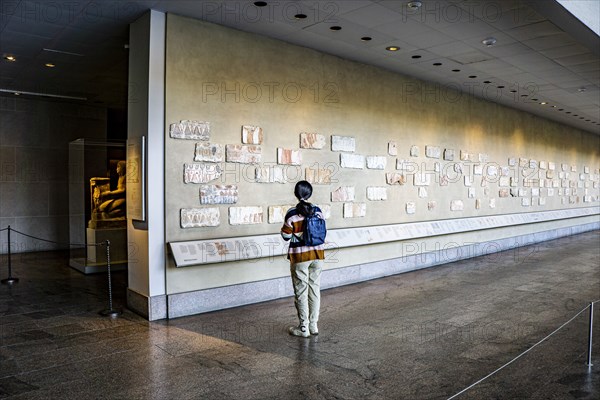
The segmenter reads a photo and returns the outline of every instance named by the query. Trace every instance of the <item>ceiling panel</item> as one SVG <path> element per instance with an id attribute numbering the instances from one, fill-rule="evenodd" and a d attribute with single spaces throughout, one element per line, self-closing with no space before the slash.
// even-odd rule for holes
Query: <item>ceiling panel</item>
<path id="1" fill-rule="evenodd" d="M 344 20 L 359 24 L 368 28 L 373 28 L 377 26 L 385 25 L 391 23 L 402 23 L 402 15 L 401 15 L 390 9 L 376 3 L 371 2 L 369 5 L 347 12 L 342 13 L 341 16 Z"/>
<path id="2" fill-rule="evenodd" d="M 541 50 L 540 49 L 539 53 L 551 59 L 565 57 L 580 54 L 584 54 L 589 53 L 589 50 L 583 46 L 577 44 L 577 43 L 573 42 L 573 43 L 567 46 L 563 46 L 551 49 Z"/>
<path id="3" fill-rule="evenodd" d="M 429 81 L 434 85 L 451 85 L 467 93 L 474 90 L 476 96 L 527 111 L 589 130 L 591 125 L 550 107 L 558 104 L 576 114 L 591 116 L 599 101 L 600 70 L 596 67 L 600 59 L 581 44 L 586 42 L 571 31 L 567 34 L 548 18 L 535 11 L 526 2 L 518 0 L 477 0 L 423 0 L 423 8 L 410 10 L 405 1 L 386 0 L 382 1 L 358 0 L 346 1 L 280 0 L 267 2 L 267 7 L 258 8 L 252 0 L 212 1 L 165 0 L 111 1 L 85 0 L 67 3 L 71 0 L 15 2 L 5 0 L 0 10 L 14 15 L 0 15 L 0 52 L 14 51 L 19 57 L 17 63 L 0 62 L 0 84 L 6 85 L 84 94 L 95 102 L 126 107 L 127 63 L 128 24 L 152 7 L 160 11 L 176 13 L 279 39 L 334 55 Z M 81 54 L 83 57 L 42 51 L 44 47 Z M 481 42 L 487 35 L 497 38 L 496 46 L 485 47 Z M 51 70 L 43 68 L 43 62 L 54 61 L 58 67 Z M 384 48 L 390 45 L 400 46 L 400 52 L 390 52 Z M 341 26 L 342 30 L 333 32 L 329 28 L 333 25 Z M 299 13 L 307 15 L 303 20 L 293 17 Z M 543 100 L 549 103 L 548 108 L 538 104 Z M 371 41 L 360 41 L 363 36 L 372 37 Z M 587 90 L 584 94 L 576 90 L 585 86 Z"/>

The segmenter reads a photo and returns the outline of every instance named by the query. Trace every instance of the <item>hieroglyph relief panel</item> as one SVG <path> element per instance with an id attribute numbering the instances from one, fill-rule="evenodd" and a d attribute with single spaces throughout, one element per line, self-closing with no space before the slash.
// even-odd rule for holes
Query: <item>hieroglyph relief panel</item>
<path id="1" fill-rule="evenodd" d="M 397 156 L 398 154 L 398 149 L 397 142 L 395 141 L 389 141 L 388 144 L 388 155 L 393 156 Z"/>
<path id="2" fill-rule="evenodd" d="M 288 167 L 279 165 L 272 165 L 268 166 L 264 165 L 255 168 L 255 179 L 257 183 L 279 183 L 283 184 L 288 182 L 287 171 Z"/>
<path id="3" fill-rule="evenodd" d="M 256 145 L 250 145 L 228 144 L 226 147 L 226 161 L 228 162 L 250 164 L 256 164 L 261 162 L 262 150 L 260 146 Z"/>
<path id="4" fill-rule="evenodd" d="M 237 225 L 260 224 L 263 222 L 263 206 L 250 206 L 246 207 L 229 207 L 229 221 L 230 225 Z"/>
<path id="5" fill-rule="evenodd" d="M 187 120 L 182 120 L 178 123 L 169 124 L 171 125 L 169 130 L 171 138 L 180 139 L 195 140 L 199 140 L 206 141 L 210 140 L 210 122 Z"/>
<path id="6" fill-rule="evenodd" d="M 430 158 L 434 158 L 439 159 L 441 154 L 441 151 L 439 147 L 435 146 L 431 146 L 427 145 L 426 147 L 425 145 L 425 151 L 426 157 Z"/>
<path id="7" fill-rule="evenodd" d="M 343 186 L 331 192 L 331 202 L 347 202 L 354 201 L 355 197 L 355 188 L 352 186 Z"/>
<path id="8" fill-rule="evenodd" d="M 386 173 L 386 183 L 389 185 L 404 185 L 406 182 L 406 175 L 399 173 Z"/>
<path id="9" fill-rule="evenodd" d="M 331 135 L 331 151 L 354 152 L 356 147 L 356 146 L 354 137 Z"/>
<path id="10" fill-rule="evenodd" d="M 251 144 L 258 145 L 262 144 L 263 140 L 263 130 L 260 126 L 247 125 L 243 125 L 242 128 L 242 143 L 247 144 Z"/>
<path id="11" fill-rule="evenodd" d="M 213 144 L 206 142 L 200 142 L 196 143 L 194 161 L 203 162 L 222 162 L 224 159 L 224 146 L 220 144 Z"/>
<path id="12" fill-rule="evenodd" d="M 366 203 L 344 203 L 343 208 L 343 218 L 351 218 L 366 217 Z"/>
<path id="13" fill-rule="evenodd" d="M 378 201 L 387 200 L 387 188 L 385 187 L 367 187 L 367 199 L 371 201 Z"/>
<path id="14" fill-rule="evenodd" d="M 300 148 L 309 149 L 317 149 L 319 150 L 324 148 L 326 144 L 326 136 L 316 133 L 301 132 L 300 137 Z"/>
<path id="15" fill-rule="evenodd" d="M 288 210 L 296 205 L 279 205 L 277 206 L 268 206 L 268 223 L 270 224 L 279 223 L 283 223 L 286 214 Z"/>
<path id="16" fill-rule="evenodd" d="M 238 185 L 203 185 L 200 189 L 200 204 L 233 204 L 237 203 L 238 199 Z"/>
<path id="17" fill-rule="evenodd" d="M 450 210 L 453 211 L 463 211 L 464 207 L 464 204 L 462 200 L 452 200 L 450 206 Z"/>
<path id="18" fill-rule="evenodd" d="M 185 208 L 180 210 L 180 222 L 182 228 L 213 227 L 220 226 L 220 213 L 219 208 L 208 207 L 206 208 Z"/>
<path id="19" fill-rule="evenodd" d="M 365 163 L 365 157 L 362 155 L 346 153 L 340 153 L 340 164 L 342 168 L 364 169 Z"/>
<path id="20" fill-rule="evenodd" d="M 387 162 L 387 157 L 383 156 L 368 156 L 366 157 L 367 167 L 369 169 L 378 169 L 382 170 L 386 168 Z"/>
<path id="21" fill-rule="evenodd" d="M 277 148 L 277 163 L 284 165 L 302 165 L 302 158 L 300 150 L 287 149 L 281 148 Z"/>
<path id="22" fill-rule="evenodd" d="M 221 166 L 218 164 L 189 164 L 185 163 L 184 166 L 184 183 L 192 183 L 196 184 L 205 183 L 218 179 L 221 175 Z"/>

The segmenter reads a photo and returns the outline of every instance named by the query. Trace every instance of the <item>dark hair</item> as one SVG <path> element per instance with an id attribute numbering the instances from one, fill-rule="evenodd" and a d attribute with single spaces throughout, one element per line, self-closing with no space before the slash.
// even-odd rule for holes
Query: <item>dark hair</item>
<path id="1" fill-rule="evenodd" d="M 307 200 L 311 197 L 313 188 L 309 182 L 302 180 L 295 185 L 294 194 L 301 201 L 295 206 L 301 215 L 306 216 L 312 214 L 312 206 Z"/>

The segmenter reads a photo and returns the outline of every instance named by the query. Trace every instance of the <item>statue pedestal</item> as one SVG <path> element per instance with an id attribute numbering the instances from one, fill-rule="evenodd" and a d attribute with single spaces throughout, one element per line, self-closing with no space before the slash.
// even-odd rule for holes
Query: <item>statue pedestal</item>
<path id="1" fill-rule="evenodd" d="M 86 274 L 104 272 L 107 270 L 107 265 L 106 246 L 91 246 L 91 244 L 98 243 L 105 243 L 108 239 L 110 242 L 111 271 L 125 270 L 127 266 L 127 228 L 122 228 L 110 229 L 108 228 L 102 229 L 86 228 L 88 245 L 85 258 L 71 258 L 70 262 L 70 266 Z"/>

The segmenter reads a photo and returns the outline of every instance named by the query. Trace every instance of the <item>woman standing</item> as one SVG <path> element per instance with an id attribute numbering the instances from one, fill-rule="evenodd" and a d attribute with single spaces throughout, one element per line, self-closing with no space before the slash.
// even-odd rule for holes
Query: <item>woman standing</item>
<path id="1" fill-rule="evenodd" d="M 310 216 L 314 213 L 318 217 L 324 220 L 321 210 L 307 201 L 312 196 L 312 185 L 306 181 L 299 181 L 295 187 L 294 193 L 300 202 L 287 212 L 281 232 L 283 239 L 290 242 L 288 254 L 295 297 L 295 304 L 299 320 L 299 326 L 291 326 L 288 330 L 291 335 L 306 337 L 319 334 L 317 323 L 319 318 L 320 302 L 320 279 L 324 255 L 324 244 L 313 246 L 307 246 L 303 239 L 303 228 L 305 217 Z"/>

